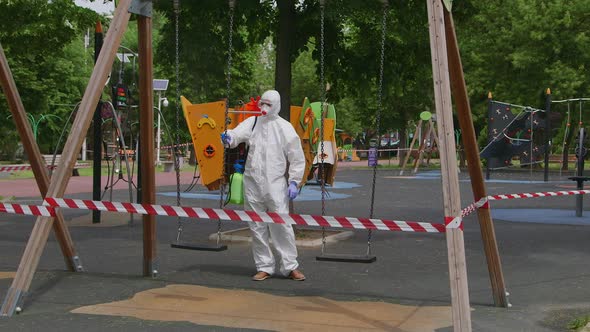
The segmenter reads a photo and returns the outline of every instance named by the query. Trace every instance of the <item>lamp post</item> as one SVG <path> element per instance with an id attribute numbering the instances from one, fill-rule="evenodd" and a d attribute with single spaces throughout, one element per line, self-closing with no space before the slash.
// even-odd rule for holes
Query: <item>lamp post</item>
<path id="1" fill-rule="evenodd" d="M 161 165 L 160 157 L 161 135 L 161 107 L 168 107 L 169 103 L 168 99 L 164 97 L 163 99 L 161 96 L 161 91 L 158 91 L 158 106 L 157 111 L 158 109 L 157 122 L 156 147 L 156 161 L 157 165 Z"/>
<path id="2" fill-rule="evenodd" d="M 160 156 L 161 134 L 160 123 L 161 125 L 161 111 L 162 107 L 168 107 L 169 103 L 167 98 L 162 97 L 162 92 L 167 90 L 169 80 L 163 79 L 153 79 L 153 89 L 158 92 L 158 103 L 157 111 L 158 109 L 157 122 L 156 147 L 156 164 L 161 166 Z"/>

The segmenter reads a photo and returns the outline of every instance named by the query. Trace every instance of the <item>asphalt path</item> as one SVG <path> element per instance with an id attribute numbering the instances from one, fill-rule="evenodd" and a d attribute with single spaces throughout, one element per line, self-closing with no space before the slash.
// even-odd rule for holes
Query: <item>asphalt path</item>
<path id="1" fill-rule="evenodd" d="M 229 250 L 220 253 L 202 252 L 172 249 L 168 244 L 176 238 L 177 218 L 157 216 L 157 227 L 159 278 L 142 278 L 142 228 L 138 216 L 133 226 L 98 227 L 72 226 L 70 231 L 86 272 L 74 273 L 64 271 L 63 258 L 53 235 L 49 239 L 25 302 L 25 310 L 22 314 L 0 320 L 0 330 L 87 331 L 122 330 L 129 331 L 182 331 L 239 330 L 233 328 L 215 327 L 184 322 L 164 322 L 123 317 L 74 314 L 69 311 L 81 306 L 126 299 L 141 291 L 172 284 L 188 284 L 227 289 L 245 289 L 286 296 L 320 296 L 335 300 L 388 302 L 438 306 L 450 306 L 446 242 L 444 234 L 407 233 L 378 231 L 372 233 L 372 249 L 378 260 L 371 264 L 353 264 L 315 261 L 320 249 L 299 248 L 299 260 L 308 280 L 299 283 L 287 282 L 278 278 L 256 283 L 249 278 L 255 272 L 249 247 L 245 244 L 231 244 Z M 493 221 L 511 308 L 499 308 L 494 306 L 478 222 L 474 213 L 465 219 L 464 231 L 473 331 L 564 331 L 569 321 L 590 312 L 590 229 L 581 217 L 576 224 L 567 223 L 575 209 L 575 196 L 494 201 L 491 208 L 505 211 Z M 435 171 L 421 170 L 417 175 L 407 171 L 400 177 L 397 170 L 380 169 L 377 173 L 373 217 L 399 220 L 443 222 L 443 207 L 440 175 Z M 370 210 L 373 171 L 358 164 L 339 169 L 337 182 L 356 185 L 328 188 L 329 192 L 342 195 L 325 201 L 325 215 L 368 217 Z M 486 184 L 488 194 L 556 191 L 573 189 L 574 184 L 566 178 L 572 174 L 551 173 L 549 182 L 543 182 L 543 174 L 538 171 L 495 172 Z M 35 221 L 34 217 L 1 214 L 0 221 L 0 271 L 7 272 L 16 270 Z M 183 237 L 203 242 L 217 230 L 217 222 L 186 220 Z M 329 252 L 362 254 L 366 251 L 367 232 L 360 230 L 351 239 L 329 245 Z M 177 198 L 164 193 L 175 192 L 175 184 L 157 179 L 157 204 L 175 204 Z M 295 213 L 322 214 L 321 200 L 295 200 Z M 461 206 L 474 202 L 468 175 L 465 171 L 460 174 Z M 220 202 L 207 198 L 183 197 L 182 205 L 217 208 Z M 79 189 L 68 191 L 65 197 L 91 199 L 90 187 L 87 182 Z M 128 201 L 127 183 L 113 191 L 113 201 Z M 29 196 L 15 195 L 12 189 L 15 202 L 38 204 L 38 192 Z M 87 215 L 87 211 L 63 210 L 67 220 Z M 0 298 L 4 298 L 12 279 L 0 279 Z M 223 230 L 244 227 L 240 223 L 222 222 Z M 183 173 L 182 188 L 187 188 L 193 173 Z M 5 194 L 7 180 L 0 180 L 0 196 Z M 204 191 L 203 186 L 197 186 L 192 192 Z M 452 331 L 451 325 L 436 331 Z M 542 210 L 554 213 L 533 213 Z"/>

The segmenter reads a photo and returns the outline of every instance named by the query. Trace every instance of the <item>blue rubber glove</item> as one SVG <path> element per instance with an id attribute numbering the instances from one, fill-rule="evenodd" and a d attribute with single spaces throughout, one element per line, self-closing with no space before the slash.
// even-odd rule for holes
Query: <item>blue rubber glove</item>
<path id="1" fill-rule="evenodd" d="M 224 145 L 229 146 L 231 142 L 231 136 L 225 132 L 221 134 L 221 140 Z"/>
<path id="2" fill-rule="evenodd" d="M 297 197 L 299 190 L 298 190 L 296 182 L 292 181 L 289 186 L 288 189 L 288 193 L 290 200 L 294 200 Z"/>

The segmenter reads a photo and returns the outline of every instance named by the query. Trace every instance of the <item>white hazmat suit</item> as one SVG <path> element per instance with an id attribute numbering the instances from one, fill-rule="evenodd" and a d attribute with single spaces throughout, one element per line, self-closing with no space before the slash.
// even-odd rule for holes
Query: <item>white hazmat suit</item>
<path id="1" fill-rule="evenodd" d="M 303 178 L 305 166 L 305 159 L 299 137 L 291 124 L 279 116 L 280 106 L 280 96 L 277 91 L 271 90 L 264 93 L 259 102 L 262 113 L 255 122 L 255 117 L 249 117 L 232 130 L 227 131 L 230 147 L 235 147 L 244 141 L 249 145 L 249 149 L 243 178 L 245 194 L 244 209 L 258 212 L 266 212 L 289 213 L 289 201 L 288 184 L 294 183 L 299 186 Z M 283 276 L 288 276 L 290 272 L 298 268 L 297 255 L 294 232 L 291 225 L 273 223 L 249 222 L 249 226 L 252 232 L 252 250 L 256 266 L 258 272 L 265 272 L 271 275 L 275 273 L 275 259 L 269 243 L 270 238 L 279 257 L 279 271 Z"/>

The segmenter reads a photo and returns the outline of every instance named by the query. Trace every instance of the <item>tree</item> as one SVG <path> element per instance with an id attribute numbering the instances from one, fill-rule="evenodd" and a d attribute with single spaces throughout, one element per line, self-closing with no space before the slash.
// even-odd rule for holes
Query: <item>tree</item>
<path id="1" fill-rule="evenodd" d="M 587 67 L 590 62 L 590 36 L 587 29 L 589 0 L 580 0 L 484 1 L 472 1 L 457 2 L 453 9 L 457 24 L 458 40 L 460 44 L 467 84 L 474 108 L 475 118 L 480 129 L 484 127 L 486 110 L 485 103 L 488 91 L 492 91 L 495 98 L 516 104 L 544 107 L 541 97 L 546 88 L 551 88 L 554 100 L 585 96 L 590 89 L 590 74 Z"/>
<path id="2" fill-rule="evenodd" d="M 339 45 L 331 45 L 327 54 L 326 70 L 328 79 L 335 84 L 328 96 L 333 100 L 338 100 L 340 95 L 345 96 L 355 101 L 351 113 L 367 135 L 367 142 L 372 136 L 399 128 L 404 129 L 407 121 L 416 117 L 419 112 L 432 108 L 432 84 L 430 63 L 427 19 L 425 3 L 421 1 L 390 2 L 390 7 L 386 10 L 387 20 L 384 57 L 382 106 L 380 126 L 381 132 L 376 133 L 376 122 L 378 91 L 378 81 L 380 70 L 383 8 L 381 2 L 360 3 L 342 0 L 336 4 L 330 1 L 332 13 L 329 20 L 330 24 L 335 26 L 331 28 L 330 38 L 338 38 L 326 44 L 337 43 Z"/>
<path id="3" fill-rule="evenodd" d="M 87 9 L 78 7 L 70 0 L 36 1 L 15 0 L 0 2 L 0 41 L 5 52 L 26 111 L 37 117 L 42 114 L 53 114 L 65 119 L 62 115 L 68 113 L 72 110 L 58 105 L 75 104 L 80 98 L 85 88 L 90 67 L 85 71 L 84 62 L 91 54 L 84 54 L 82 34 L 88 27 L 92 27 L 98 18 L 97 14 Z M 18 141 L 13 121 L 0 121 L 0 154 L 5 156 L 13 152 Z M 55 135 L 54 129 L 64 127 L 51 116 L 46 123 L 49 129 L 40 131 L 40 148 L 44 152 L 51 150 L 52 139 Z M 0 109 L 0 118 L 5 119 L 10 114 L 5 98 L 1 94 Z"/>

